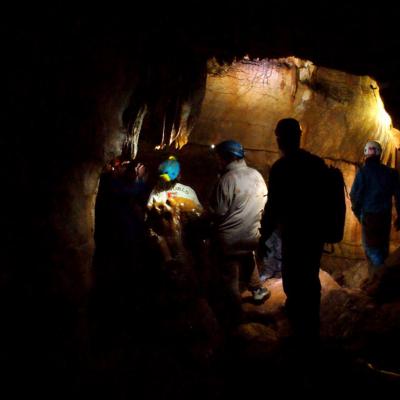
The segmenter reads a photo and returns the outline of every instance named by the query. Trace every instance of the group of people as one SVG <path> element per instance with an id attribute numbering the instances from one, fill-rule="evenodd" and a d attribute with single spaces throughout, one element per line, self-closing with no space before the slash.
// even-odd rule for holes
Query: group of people
<path id="1" fill-rule="evenodd" d="M 242 320 L 241 282 L 249 289 L 255 302 L 264 302 L 271 294 L 261 281 L 257 261 L 266 257 L 268 241 L 279 241 L 279 260 L 284 291 L 286 295 L 285 311 L 293 331 L 293 336 L 304 342 L 313 343 L 318 341 L 321 287 L 319 276 L 320 262 L 323 252 L 323 241 L 324 207 L 320 189 L 324 183 L 326 165 L 323 159 L 301 148 L 301 126 L 295 118 L 285 118 L 278 122 L 275 131 L 278 147 L 283 155 L 270 168 L 268 186 L 260 173 L 246 164 L 244 148 L 239 142 L 232 140 L 223 141 L 215 147 L 220 173 L 206 210 L 202 206 L 194 190 L 179 182 L 180 164 L 174 156 L 160 164 L 158 171 L 158 182 L 151 192 L 147 201 L 147 214 L 162 218 L 154 218 L 150 230 L 160 245 L 166 262 L 184 256 L 188 242 L 190 251 L 196 248 L 190 240 L 190 228 L 187 236 L 181 225 L 200 227 L 207 225 L 207 229 L 200 229 L 205 235 L 197 235 L 201 240 L 208 238 L 220 281 L 220 294 L 225 304 L 226 319 L 235 324 Z M 378 142 L 372 141 L 365 146 L 365 165 L 358 171 L 350 193 L 353 211 L 362 224 L 362 241 L 367 257 L 375 269 L 380 267 L 388 256 L 393 195 L 398 215 L 400 215 L 400 188 L 399 177 L 396 170 L 380 164 L 381 148 Z M 396 229 L 400 229 L 400 221 L 397 217 L 395 224 Z M 143 181 L 136 175 L 136 182 Z"/>

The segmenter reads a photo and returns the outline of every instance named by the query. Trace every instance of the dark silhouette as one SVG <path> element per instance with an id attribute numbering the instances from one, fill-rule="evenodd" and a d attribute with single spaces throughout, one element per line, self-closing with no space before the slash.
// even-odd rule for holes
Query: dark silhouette
<path id="1" fill-rule="evenodd" d="M 93 321 L 101 327 L 100 331 L 106 339 L 124 325 L 130 322 L 135 311 L 140 306 L 137 300 L 141 297 L 139 282 L 144 280 L 146 246 L 145 233 L 145 206 L 149 193 L 149 189 L 146 183 L 147 175 L 145 167 L 141 164 L 126 161 L 114 160 L 107 165 L 101 175 L 95 209 L 95 250 L 93 262 L 94 284 L 91 299 L 91 310 Z"/>
<path id="2" fill-rule="evenodd" d="M 268 188 L 269 194 L 262 221 L 260 248 L 276 228 L 282 237 L 282 276 L 283 286 L 286 296 L 285 310 L 291 325 L 293 335 L 304 350 L 311 349 L 309 345 L 318 343 L 319 339 L 320 307 L 320 297 L 321 287 L 319 277 L 320 261 L 323 249 L 322 228 L 323 191 L 325 164 L 321 158 L 300 148 L 301 129 L 297 120 L 290 118 L 279 120 L 275 131 L 277 142 L 283 156 L 273 164 L 270 172 Z"/>

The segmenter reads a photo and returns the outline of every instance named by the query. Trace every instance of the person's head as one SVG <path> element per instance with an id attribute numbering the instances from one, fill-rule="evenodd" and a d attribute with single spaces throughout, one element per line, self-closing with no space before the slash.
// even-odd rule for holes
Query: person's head
<path id="1" fill-rule="evenodd" d="M 275 134 L 277 138 L 278 148 L 285 154 L 290 153 L 300 148 L 301 130 L 300 124 L 296 119 L 292 118 L 286 118 L 280 120 L 277 124 L 275 130 Z"/>
<path id="2" fill-rule="evenodd" d="M 369 141 L 365 144 L 364 151 L 364 155 L 366 159 L 369 159 L 380 160 L 380 159 L 382 152 L 382 148 L 380 144 L 376 141 Z"/>
<path id="3" fill-rule="evenodd" d="M 170 156 L 169 158 L 161 163 L 158 168 L 159 182 L 159 186 L 168 187 L 174 184 L 178 179 L 180 175 L 180 164 L 174 156 Z"/>
<path id="4" fill-rule="evenodd" d="M 215 150 L 221 163 L 225 166 L 234 161 L 240 160 L 244 158 L 244 149 L 242 145 L 238 142 L 234 140 L 226 140 L 216 145 Z"/>

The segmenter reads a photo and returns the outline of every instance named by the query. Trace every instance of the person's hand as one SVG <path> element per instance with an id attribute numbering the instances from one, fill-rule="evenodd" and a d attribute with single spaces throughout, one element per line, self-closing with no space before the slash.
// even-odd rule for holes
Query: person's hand
<path id="1" fill-rule="evenodd" d="M 146 181 L 148 176 L 147 170 L 145 166 L 143 164 L 139 163 L 138 163 L 135 168 L 136 180 Z"/>

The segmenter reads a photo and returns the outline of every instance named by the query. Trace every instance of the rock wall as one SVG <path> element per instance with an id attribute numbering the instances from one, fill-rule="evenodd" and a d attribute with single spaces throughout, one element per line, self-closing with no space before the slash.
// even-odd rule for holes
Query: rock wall
<path id="1" fill-rule="evenodd" d="M 8 150 L 5 160 L 10 169 L 3 182 L 8 192 L 4 209 L 5 251 L 0 255 L 2 264 L 0 284 L 4 297 L 4 304 L 19 304 L 19 321 L 24 321 L 26 315 L 32 315 L 36 325 L 53 323 L 68 324 L 57 310 L 65 306 L 71 311 L 72 318 L 78 318 L 77 313 L 85 303 L 92 280 L 92 259 L 94 248 L 94 208 L 99 177 L 105 163 L 120 153 L 125 134 L 122 119 L 123 114 L 137 85 L 139 67 L 134 61 L 128 60 L 120 47 L 114 43 L 98 44 L 95 37 L 78 38 L 71 35 L 65 44 L 55 28 L 53 41 L 59 46 L 48 50 L 49 43 L 40 36 L 46 33 L 42 32 L 24 38 L 26 46 L 35 51 L 18 53 L 21 68 L 9 71 L 8 98 L 13 106 L 8 114 L 7 127 L 18 126 L 11 134 L 2 137 L 5 146 Z"/>
<path id="2" fill-rule="evenodd" d="M 26 196 L 32 198 L 27 204 L 20 198 L 13 206 L 22 210 L 16 221 L 10 221 L 8 235 L 12 243 L 6 256 L 5 265 L 13 263 L 25 266 L 21 272 L 33 287 L 45 277 L 55 284 L 56 288 L 78 303 L 91 284 L 91 258 L 93 253 L 94 209 L 98 180 L 102 168 L 107 161 L 120 154 L 126 135 L 126 127 L 136 116 L 134 104 L 140 105 L 145 87 L 140 75 L 141 67 L 125 57 L 121 48 L 107 47 L 100 49 L 91 48 L 91 43 L 82 43 L 80 48 L 73 50 L 66 64 L 61 63 L 59 54 L 36 67 L 37 79 L 32 83 L 27 77 L 15 76 L 33 86 L 26 91 L 38 93 L 37 103 L 32 107 L 31 103 L 22 104 L 22 109 L 33 134 L 22 145 L 14 145 L 16 156 L 12 162 L 18 162 L 21 172 L 11 183 L 24 188 Z M 207 204 L 216 169 L 215 161 L 208 145 L 230 137 L 244 143 L 249 164 L 260 170 L 266 179 L 271 165 L 279 156 L 273 132 L 276 123 L 281 117 L 290 116 L 298 118 L 304 127 L 303 144 L 305 148 L 322 156 L 342 169 L 349 190 L 358 164 L 361 160 L 363 144 L 375 132 L 373 138 L 380 140 L 385 146 L 384 160 L 394 165 L 398 135 L 384 111 L 376 83 L 371 78 L 353 76 L 340 72 L 315 67 L 312 63 L 292 58 L 258 61 L 244 60 L 228 65 L 220 65 L 214 61 L 209 62 L 205 96 L 188 144 L 178 152 L 183 166 L 183 180 L 197 190 L 203 203 Z M 360 227 L 352 215 L 348 204 L 345 239 L 335 252 L 339 256 L 362 258 L 362 251 L 359 245 Z M 137 158 L 145 160 L 161 136 L 153 132 L 153 144 L 142 143 Z M 203 89 L 197 81 L 194 85 L 196 102 L 203 98 Z M 7 282 L 15 271 L 10 267 L 3 270 L 3 282 Z M 149 113 L 144 124 L 144 134 L 148 133 L 153 114 Z M 40 273 L 29 266 L 34 258 L 40 266 Z M 21 229 L 27 220 L 32 221 L 32 229 Z M 37 90 L 50 79 L 48 91 Z M 27 252 L 20 253 L 20 242 L 27 244 Z M 149 157 L 160 159 L 160 154 Z M 46 115 L 46 125 L 41 125 Z"/>
<path id="3" fill-rule="evenodd" d="M 214 60 L 209 60 L 206 92 L 198 122 L 194 129 L 190 138 L 190 144 L 195 145 L 207 146 L 225 139 L 236 139 L 244 145 L 249 163 L 260 171 L 267 180 L 269 168 L 279 155 L 274 133 L 274 129 L 278 120 L 285 117 L 295 117 L 301 122 L 303 130 L 302 147 L 322 157 L 343 171 L 347 190 L 350 191 L 358 165 L 362 162 L 364 143 L 370 139 L 378 140 L 384 147 L 383 162 L 394 167 L 396 160 L 396 148 L 399 136 L 397 130 L 392 127 L 390 116 L 385 111 L 377 83 L 369 77 L 351 75 L 344 72 L 317 67 L 310 62 L 290 57 L 282 59 L 254 61 L 247 58 L 229 65 L 220 65 Z M 362 251 L 360 247 L 360 226 L 352 213 L 349 199 L 347 199 L 347 211 L 345 233 L 343 242 L 337 246 L 336 255 L 358 258 L 362 257 Z M 393 232 L 394 241 L 398 241 L 399 236 Z"/>

